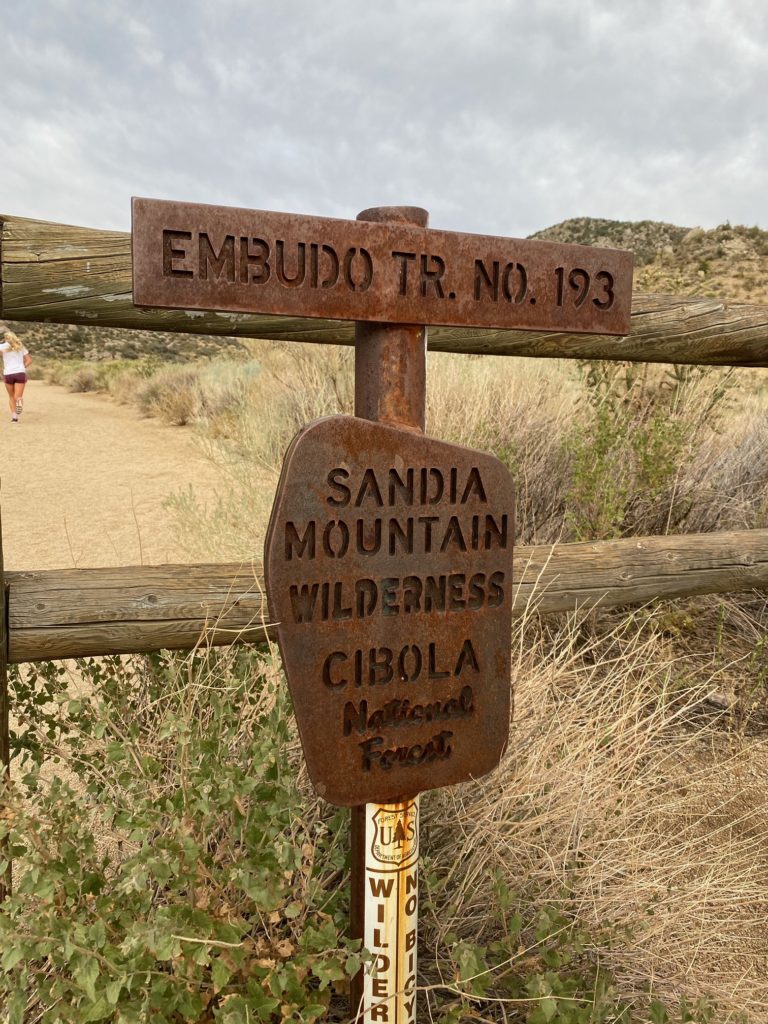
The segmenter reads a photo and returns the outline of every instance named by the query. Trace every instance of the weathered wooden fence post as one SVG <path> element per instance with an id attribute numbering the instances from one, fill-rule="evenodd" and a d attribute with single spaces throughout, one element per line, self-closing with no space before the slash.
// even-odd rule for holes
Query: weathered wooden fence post
<path id="1" fill-rule="evenodd" d="M 0 512 L 0 795 L 0 810 L 5 804 L 4 794 L 10 774 L 9 709 L 8 680 L 7 675 L 8 653 L 8 597 L 4 574 L 2 542 L 2 517 Z M 0 902 L 11 890 L 12 870 L 10 862 L 4 875 L 0 874 Z M 8 846 L 7 840 L 3 840 L 0 844 L 0 858 L 5 860 L 5 852 Z"/>

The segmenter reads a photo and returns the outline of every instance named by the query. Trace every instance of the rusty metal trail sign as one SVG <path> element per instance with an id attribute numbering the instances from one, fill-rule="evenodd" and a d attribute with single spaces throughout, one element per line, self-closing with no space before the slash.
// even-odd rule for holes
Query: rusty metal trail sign
<path id="1" fill-rule="evenodd" d="M 495 457 L 409 431 L 340 415 L 315 422 L 300 432 L 288 451 L 274 506 L 265 549 L 265 572 L 271 620 L 277 623 L 280 646 L 310 776 L 319 794 L 338 806 L 382 802 L 482 776 L 497 765 L 507 740 L 510 705 L 513 522 L 514 492 L 508 469 Z"/>
<path id="2" fill-rule="evenodd" d="M 134 304 L 151 307 L 275 314 L 375 322 L 501 328 L 622 335 L 629 333 L 632 268 L 632 253 L 619 250 L 434 230 L 412 224 L 351 221 L 292 214 L 134 198 L 132 223 Z"/>
<path id="3" fill-rule="evenodd" d="M 265 313 L 355 320 L 355 417 L 331 417 L 308 425 L 296 436 L 286 455 L 266 540 L 265 565 L 271 616 L 275 622 L 310 776 L 322 797 L 351 807 L 351 929 L 373 956 L 352 982 L 352 1007 L 359 1024 L 412 1024 L 416 1022 L 419 792 L 481 776 L 498 764 L 507 740 L 510 708 L 510 636 L 512 593 L 513 488 L 507 469 L 492 456 L 425 437 L 426 324 L 626 335 L 629 330 L 633 255 L 621 251 L 428 230 L 426 211 L 411 206 L 364 210 L 355 222 L 250 210 L 133 199 L 134 303 L 154 307 Z"/>

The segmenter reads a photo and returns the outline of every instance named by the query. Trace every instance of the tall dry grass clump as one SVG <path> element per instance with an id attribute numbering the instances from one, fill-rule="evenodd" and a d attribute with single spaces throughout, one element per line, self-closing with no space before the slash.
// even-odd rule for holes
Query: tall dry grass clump
<path id="1" fill-rule="evenodd" d="M 681 498 L 692 505 L 687 521 L 691 530 L 704 531 L 732 529 L 764 528 L 768 523 L 768 391 L 759 385 L 753 389 L 740 391 L 737 401 L 732 402 L 726 417 L 720 419 L 706 446 L 695 451 L 681 483 Z"/>
<path id="2" fill-rule="evenodd" d="M 128 388 L 133 390 L 132 399 L 145 415 L 156 416 L 173 425 L 180 426 L 195 424 L 205 427 L 227 421 L 232 409 L 237 409 L 245 402 L 250 378 L 258 369 L 243 363 L 221 362 L 150 367 L 141 379 L 132 378 L 128 383 Z M 126 387 L 121 390 L 123 399 L 131 397 Z"/>
<path id="3" fill-rule="evenodd" d="M 353 353 L 346 348 L 252 342 L 248 344 L 253 358 L 245 367 L 239 399 L 230 404 L 225 415 L 208 415 L 201 423 L 198 438 L 202 450 L 214 461 L 222 475 L 222 485 L 214 498 L 204 498 L 188 493 L 176 494 L 169 503 L 177 515 L 179 536 L 193 558 L 212 560 L 262 559 L 264 535 L 285 449 L 301 427 L 313 419 L 342 412 L 351 414 L 354 402 Z M 206 555 L 200 543 L 205 533 Z"/>
<path id="4" fill-rule="evenodd" d="M 496 357 L 461 357 L 434 352 L 430 357 L 428 380 L 427 431 L 436 437 L 494 453 L 508 465 L 514 476 L 517 490 L 516 533 L 519 542 L 528 543 L 535 539 L 557 540 L 563 532 L 564 496 L 568 492 L 570 456 L 564 441 L 580 417 L 580 389 L 578 379 L 559 363 L 543 360 Z"/>
<path id="5" fill-rule="evenodd" d="M 584 623 L 568 620 L 553 630 L 524 619 L 516 624 L 516 706 L 508 751 L 498 771 L 475 786 L 443 790 L 428 797 L 427 851 L 434 870 L 435 912 L 422 925 L 428 949 L 472 940 L 488 947 L 503 929 L 503 915 L 489 913 L 502 892 L 514 894 L 511 906 L 554 906 L 562 913 L 561 928 L 584 928 L 586 952 L 611 973 L 619 995 L 642 1010 L 654 997 L 674 1006 L 683 995 L 692 1003 L 704 996 L 718 1006 L 719 1019 L 767 1019 L 768 913 L 768 796 L 763 775 L 768 759 L 765 737 L 732 741 L 707 699 L 713 680 L 709 674 L 691 675 L 653 617 L 640 628 L 627 618 L 602 636 L 585 636 Z M 484 1004 L 490 1014 L 504 1009 L 504 973 L 513 975 L 541 956 L 541 943 L 531 927 L 506 959 L 488 971 L 493 983 Z M 447 974 L 442 983 L 449 989 L 456 979 Z"/>

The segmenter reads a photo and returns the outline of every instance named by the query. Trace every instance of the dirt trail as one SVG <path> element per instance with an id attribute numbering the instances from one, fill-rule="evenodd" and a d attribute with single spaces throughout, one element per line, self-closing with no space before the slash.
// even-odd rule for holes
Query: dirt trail
<path id="1" fill-rule="evenodd" d="M 7 570 L 147 564 L 191 560 L 175 542 L 172 516 L 161 506 L 170 493 L 191 487 L 202 496 L 218 484 L 216 469 L 195 448 L 191 432 L 141 417 L 134 408 L 121 406 L 106 398 L 91 394 L 77 394 L 34 380 L 27 386 L 24 411 L 18 424 L 11 423 L 3 392 L 0 408 L 0 507 L 2 511 L 3 549 Z"/>

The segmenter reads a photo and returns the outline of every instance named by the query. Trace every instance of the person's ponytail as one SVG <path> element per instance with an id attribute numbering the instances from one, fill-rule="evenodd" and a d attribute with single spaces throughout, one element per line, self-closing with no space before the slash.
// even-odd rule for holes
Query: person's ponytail
<path id="1" fill-rule="evenodd" d="M 15 333 L 9 330 L 7 330 L 2 336 L 2 340 L 8 342 L 11 350 L 16 352 L 24 350 L 24 346 L 22 342 Z"/>

